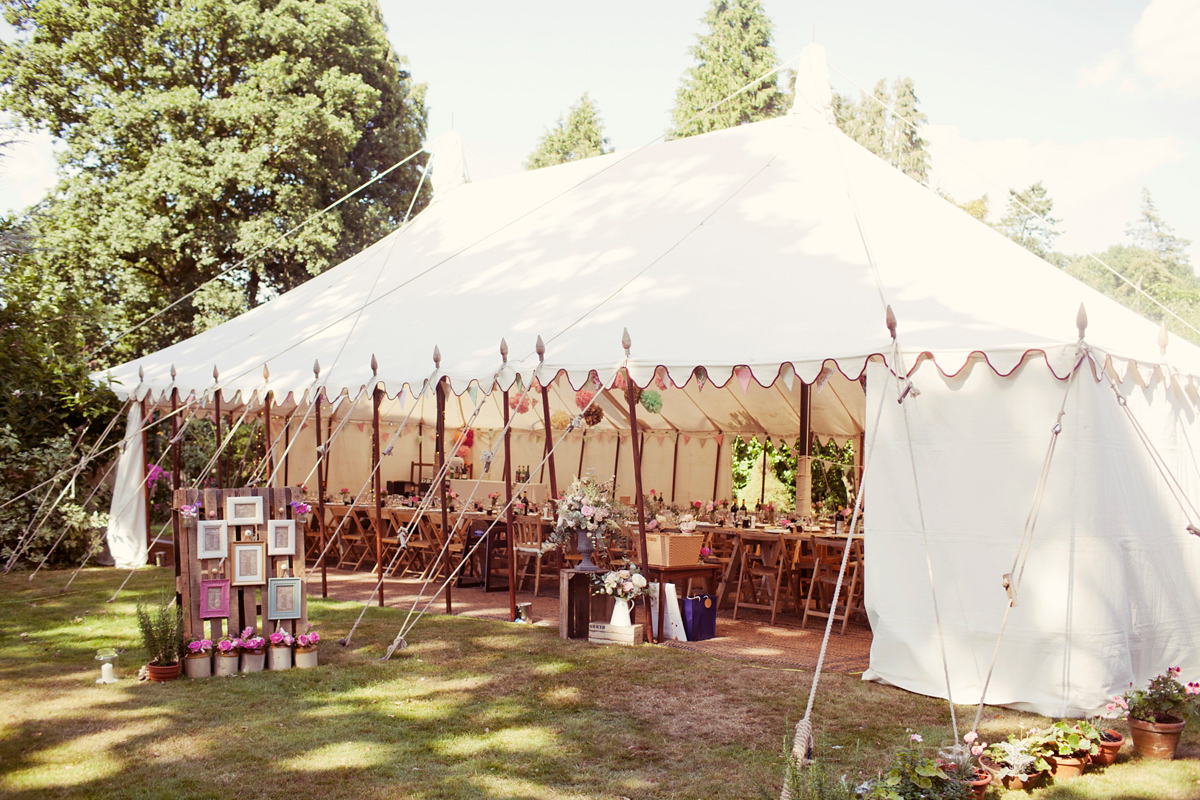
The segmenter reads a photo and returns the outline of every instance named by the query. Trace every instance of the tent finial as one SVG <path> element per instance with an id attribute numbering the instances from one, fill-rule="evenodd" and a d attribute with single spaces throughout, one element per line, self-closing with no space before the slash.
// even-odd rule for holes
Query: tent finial
<path id="1" fill-rule="evenodd" d="M 264 363 L 263 371 L 263 375 L 264 381 L 269 381 L 269 369 L 267 363 Z"/>
<path id="2" fill-rule="evenodd" d="M 441 355 L 439 347 L 435 345 L 433 355 L 433 359 L 435 363 L 435 367 L 440 369 Z"/>
<path id="3" fill-rule="evenodd" d="M 1088 320 L 1086 310 L 1084 304 L 1081 302 L 1076 319 L 1076 325 L 1078 330 L 1079 338 L 1082 340 L 1085 336 L 1085 332 L 1088 324 Z"/>
<path id="4" fill-rule="evenodd" d="M 214 365 L 213 373 L 213 377 L 215 382 L 219 381 L 219 371 L 217 365 Z"/>
<path id="5" fill-rule="evenodd" d="M 373 352 L 371 359 L 370 365 L 372 370 L 373 377 L 377 376 L 378 370 L 378 362 L 375 354 Z"/>
<path id="6" fill-rule="evenodd" d="M 507 357 L 509 352 L 507 343 L 505 338 L 502 337 L 500 345 L 500 353 L 502 357 L 502 362 L 507 364 Z"/>
<path id="7" fill-rule="evenodd" d="M 897 336 L 897 321 L 892 308 L 889 303 L 886 307 L 886 324 L 892 339 L 895 340 Z"/>
<path id="8" fill-rule="evenodd" d="M 539 363 L 544 362 L 544 358 L 546 349 L 542 338 L 539 334 L 537 338 L 535 349 L 539 359 Z"/>
<path id="9" fill-rule="evenodd" d="M 624 327 L 621 342 L 627 358 L 630 356 L 631 344 L 631 338 L 627 328 Z"/>
<path id="10" fill-rule="evenodd" d="M 139 382 L 144 382 L 144 366 L 139 364 L 138 372 Z"/>
<path id="11" fill-rule="evenodd" d="M 1166 321 L 1164 318 L 1161 325 L 1158 338 L 1158 343 L 1160 350 L 1160 355 L 1165 357 L 1167 348 L 1169 341 L 1169 334 Z"/>
<path id="12" fill-rule="evenodd" d="M 170 375 L 172 379 L 172 382 L 174 382 L 176 378 L 177 373 L 176 368 L 174 364 L 171 364 Z"/>
<path id="13" fill-rule="evenodd" d="M 320 372 L 320 368 L 319 359 L 314 359 L 313 372 L 315 378 L 319 377 Z"/>

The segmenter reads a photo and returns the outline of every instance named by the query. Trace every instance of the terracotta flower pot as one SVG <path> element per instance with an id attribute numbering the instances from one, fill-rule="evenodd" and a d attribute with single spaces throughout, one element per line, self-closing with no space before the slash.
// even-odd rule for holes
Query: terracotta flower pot
<path id="1" fill-rule="evenodd" d="M 984 769 L 979 769 L 964 782 L 971 787 L 975 798 L 983 798 L 988 786 L 991 782 L 993 778 L 992 773 Z"/>
<path id="2" fill-rule="evenodd" d="M 1086 759 L 1061 756 L 1047 757 L 1051 766 L 1050 773 L 1056 782 L 1068 780 L 1080 777 L 1086 766 Z"/>
<path id="3" fill-rule="evenodd" d="M 1132 717 L 1128 719 L 1134 751 L 1146 757 L 1169 760 L 1174 758 L 1180 737 L 1186 723 L 1182 718 L 1169 715 L 1171 720 L 1162 722 L 1150 722 L 1136 719 Z"/>
<path id="4" fill-rule="evenodd" d="M 1098 742 L 1099 752 L 1091 756 L 1091 763 L 1098 766 L 1108 766 L 1114 763 L 1118 753 L 1125 742 L 1124 738 L 1118 731 L 1107 729 L 1102 732 L 1116 737 L 1115 741 L 1106 741 L 1102 739 Z"/>
<path id="5" fill-rule="evenodd" d="M 181 664 L 177 662 L 171 665 L 161 666 L 152 664 L 148 665 L 148 669 L 151 681 L 158 682 L 163 682 L 176 679 L 179 675 L 181 670 Z"/>
<path id="6" fill-rule="evenodd" d="M 184 674 L 189 678 L 206 678 L 212 675 L 213 664 L 212 653 L 196 653 L 188 654 L 184 659 L 183 666 Z"/>

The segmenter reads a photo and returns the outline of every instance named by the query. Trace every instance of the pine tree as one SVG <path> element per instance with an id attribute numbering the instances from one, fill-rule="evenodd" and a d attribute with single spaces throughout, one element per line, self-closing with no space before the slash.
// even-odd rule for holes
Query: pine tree
<path id="1" fill-rule="evenodd" d="M 565 119 L 560 117 L 555 127 L 544 134 L 526 162 L 525 169 L 535 169 L 605 154 L 612 151 L 609 141 L 604 134 L 604 126 L 598 110 L 586 91 L 577 104 L 571 107 Z"/>
<path id="2" fill-rule="evenodd" d="M 1054 240 L 1061 234 L 1055 227 L 1061 220 L 1051 217 L 1053 201 L 1039 180 L 1023 191 L 1009 190 L 1009 201 L 1005 215 L 995 227 L 1012 240 L 1044 259 L 1050 255 Z"/>
<path id="3" fill-rule="evenodd" d="M 857 102 L 836 92 L 832 100 L 835 118 L 840 129 L 859 144 L 922 184 L 928 181 L 929 159 L 926 149 L 927 143 L 920 135 L 920 128 L 928 122 L 924 113 L 919 110 L 913 82 L 909 77 L 895 80 L 890 93 L 884 80 L 879 80 L 870 96 L 862 96 Z"/>
<path id="4" fill-rule="evenodd" d="M 779 87 L 778 74 L 772 74 L 738 96 L 723 102 L 729 96 L 777 66 L 778 60 L 771 42 L 772 25 L 759 0 L 713 0 L 703 18 L 709 32 L 698 36 L 697 44 L 689 50 L 698 63 L 687 70 L 677 94 L 672 116 L 672 137 L 680 138 L 748 123 L 781 115 L 787 111 L 784 94 Z"/>
<path id="5" fill-rule="evenodd" d="M 1127 233 L 1136 245 L 1155 254 L 1159 261 L 1175 274 L 1192 278 L 1193 273 L 1186 249 L 1190 241 L 1176 237 L 1173 228 L 1165 223 L 1162 219 L 1148 189 L 1143 187 L 1141 214 L 1137 221 L 1127 226 Z"/>

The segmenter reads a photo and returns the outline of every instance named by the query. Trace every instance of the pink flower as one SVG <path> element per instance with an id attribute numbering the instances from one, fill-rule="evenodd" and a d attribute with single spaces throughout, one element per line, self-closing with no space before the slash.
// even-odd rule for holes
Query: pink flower
<path id="1" fill-rule="evenodd" d="M 583 505 L 581 509 L 581 513 L 585 516 L 590 517 L 595 513 L 595 509 L 588 505 Z"/>
<path id="2" fill-rule="evenodd" d="M 982 744 L 971 747 L 971 754 L 977 757 L 981 755 L 984 751 L 985 745 Z"/>
<path id="3" fill-rule="evenodd" d="M 651 519 L 646 523 L 646 527 L 648 531 L 652 531 L 656 529 L 658 524 L 656 519 Z"/>
<path id="4" fill-rule="evenodd" d="M 922 735 L 915 733 L 910 735 L 910 741 L 919 743 L 923 741 Z"/>
<path id="5" fill-rule="evenodd" d="M 969 744 L 974 742 L 978 737 L 977 731 L 971 731 L 963 736 L 963 741 Z"/>
<path id="6" fill-rule="evenodd" d="M 254 631 L 254 627 L 247 627 L 241 631 L 240 637 L 244 639 L 249 637 L 253 635 Z"/>
<path id="7" fill-rule="evenodd" d="M 283 631 L 278 630 L 270 635 L 270 641 L 272 645 L 279 645 L 283 643 L 285 635 Z"/>
<path id="8" fill-rule="evenodd" d="M 233 649 L 235 645 L 232 640 L 223 639 L 217 644 L 218 648 L 223 652 L 228 652 Z"/>
<path id="9" fill-rule="evenodd" d="M 701 557 L 707 557 L 711 555 L 711 549 L 707 547 L 702 547 L 700 553 Z"/>

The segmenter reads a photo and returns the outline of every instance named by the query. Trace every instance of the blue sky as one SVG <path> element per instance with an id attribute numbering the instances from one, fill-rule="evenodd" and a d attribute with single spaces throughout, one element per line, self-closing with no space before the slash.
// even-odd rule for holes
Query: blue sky
<path id="1" fill-rule="evenodd" d="M 1056 244 L 1063 252 L 1083 252 L 1123 241 L 1125 225 L 1137 216 L 1142 186 L 1149 187 L 1163 217 L 1186 239 L 1200 238 L 1200 0 L 1005 2 L 763 2 L 775 25 L 775 46 L 782 61 L 795 57 L 814 36 L 827 50 L 835 90 L 854 94 L 881 78 L 911 77 L 930 123 L 925 135 L 933 142 L 933 181 L 961 201 L 988 192 L 994 216 L 1001 215 L 1007 188 L 1042 180 L 1052 194 L 1063 235 Z M 662 133 L 707 4 L 706 0 L 611 1 L 602 5 L 532 0 L 517 3 L 380 0 L 393 47 L 408 58 L 414 79 L 428 84 L 429 130 L 432 138 L 453 126 L 463 135 L 474 180 L 516 171 L 542 134 L 587 90 L 596 102 L 616 148 L 639 147 Z M 49 144 L 37 139 L 0 164 L 0 207 L 19 207 L 37 199 L 50 181 Z M 1200 246 L 1192 245 L 1193 262 L 1200 262 Z"/>

